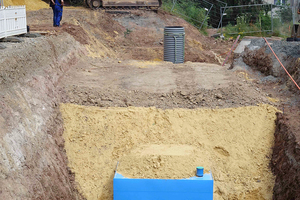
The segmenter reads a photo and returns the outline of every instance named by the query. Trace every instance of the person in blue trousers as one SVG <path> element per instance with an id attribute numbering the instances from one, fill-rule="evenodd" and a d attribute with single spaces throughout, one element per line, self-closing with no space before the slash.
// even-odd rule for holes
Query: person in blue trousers
<path id="1" fill-rule="evenodd" d="M 51 0 L 50 3 L 51 8 L 52 6 L 53 14 L 53 26 L 55 27 L 59 27 L 60 25 L 60 24 L 62 17 L 64 1 L 62 0 Z"/>

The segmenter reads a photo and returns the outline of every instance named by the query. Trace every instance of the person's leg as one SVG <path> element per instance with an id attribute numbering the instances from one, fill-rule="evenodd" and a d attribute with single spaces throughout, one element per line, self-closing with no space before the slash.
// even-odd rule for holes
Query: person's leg
<path id="1" fill-rule="evenodd" d="M 56 15 L 55 20 L 55 26 L 60 26 L 61 12 L 61 7 L 56 5 L 55 6 L 55 17 Z"/>
<path id="2" fill-rule="evenodd" d="M 61 18 L 62 20 L 63 7 L 59 7 L 58 9 L 57 18 L 57 25 L 60 26 Z"/>
<path id="3" fill-rule="evenodd" d="M 55 20 L 54 18 L 55 21 L 54 22 L 55 26 L 59 26 L 59 20 L 60 6 L 56 5 L 55 6 Z"/>

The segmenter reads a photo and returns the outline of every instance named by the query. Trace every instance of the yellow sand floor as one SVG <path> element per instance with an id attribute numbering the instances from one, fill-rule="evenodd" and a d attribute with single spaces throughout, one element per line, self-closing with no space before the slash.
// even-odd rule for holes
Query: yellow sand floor
<path id="1" fill-rule="evenodd" d="M 118 172 L 128 177 L 151 178 L 187 178 L 195 175 L 196 166 L 203 166 L 206 172 L 211 169 L 214 179 L 214 199 L 272 199 L 272 190 L 274 183 L 274 178 L 268 166 L 270 161 L 274 130 L 277 109 L 268 105 L 222 109 L 199 109 L 195 110 L 183 109 L 163 110 L 155 108 L 112 108 L 104 109 L 96 107 L 87 107 L 70 104 L 62 104 L 60 108 L 64 121 L 64 130 L 65 147 L 69 162 L 69 166 L 75 174 L 75 178 L 79 185 L 79 189 L 88 200 L 101 199 L 113 199 L 113 182 L 114 170 L 119 160 Z"/>

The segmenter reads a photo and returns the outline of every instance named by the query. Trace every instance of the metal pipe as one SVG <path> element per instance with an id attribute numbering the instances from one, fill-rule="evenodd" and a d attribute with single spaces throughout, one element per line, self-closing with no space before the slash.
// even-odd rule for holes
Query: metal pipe
<path id="1" fill-rule="evenodd" d="M 215 0 L 226 5 L 227 7 L 227 3 L 224 2 L 219 0 Z"/>
<path id="2" fill-rule="evenodd" d="M 226 8 L 225 6 L 223 13 L 222 11 L 222 7 L 220 7 L 221 11 L 221 13 L 220 11 L 221 15 L 220 24 L 218 25 L 221 25 L 221 37 L 223 34 L 223 29 L 222 31 L 223 26 L 222 22 L 224 13 L 226 9 Z"/>
<path id="3" fill-rule="evenodd" d="M 269 32 L 272 30 L 264 30 L 260 31 L 254 31 L 242 32 L 245 33 L 252 33 L 265 32 Z M 236 32 L 233 32 L 235 33 L 227 33 L 225 34 L 231 35 L 235 34 L 235 35 L 240 33 Z"/>
<path id="4" fill-rule="evenodd" d="M 213 5 L 213 4 L 205 0 L 202 0 L 209 4 Z"/>
<path id="5" fill-rule="evenodd" d="M 223 15 L 227 7 L 227 3 L 225 7 L 220 7 L 220 11 L 221 15 L 220 18 L 221 16 L 220 21 L 218 26 L 218 30 L 222 22 Z M 222 8 L 224 8 L 224 12 L 222 12 Z"/>
<path id="6" fill-rule="evenodd" d="M 272 35 L 273 33 L 273 5 L 271 5 L 271 25 Z"/>
<path id="7" fill-rule="evenodd" d="M 200 29 L 201 29 L 205 21 L 206 21 L 207 17 L 211 10 L 213 6 L 213 4 L 211 4 L 211 6 L 208 12 L 207 13 L 207 14 L 204 19 L 200 27 Z"/>
<path id="8" fill-rule="evenodd" d="M 293 23 L 294 25 L 296 21 L 295 16 L 297 12 L 295 12 L 297 8 L 295 8 L 297 7 L 293 5 L 292 9 L 293 19 Z"/>
<path id="9" fill-rule="evenodd" d="M 173 0 L 173 5 L 171 11 L 172 12 L 174 8 L 177 1 L 178 0 Z"/>
<path id="10" fill-rule="evenodd" d="M 258 6 L 262 6 L 273 5 L 271 4 L 249 4 L 251 5 L 246 5 L 234 6 L 230 6 L 228 7 L 233 8 L 236 7 L 234 8 L 243 7 L 247 7 Z M 223 7 L 221 8 L 225 8 L 228 6 L 226 5 L 227 6 Z"/>
<path id="11" fill-rule="evenodd" d="M 219 21 L 218 30 L 222 22 L 222 15 L 223 15 L 222 11 L 222 7 L 220 7 L 220 23 Z M 221 36 L 222 34 L 222 25 L 221 27 Z"/>

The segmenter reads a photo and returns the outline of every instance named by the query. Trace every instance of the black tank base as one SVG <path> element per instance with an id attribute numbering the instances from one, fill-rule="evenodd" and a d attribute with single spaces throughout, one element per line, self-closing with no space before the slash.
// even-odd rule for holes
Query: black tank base
<path id="1" fill-rule="evenodd" d="M 287 38 L 286 41 L 289 42 L 300 42 L 300 38 Z"/>

